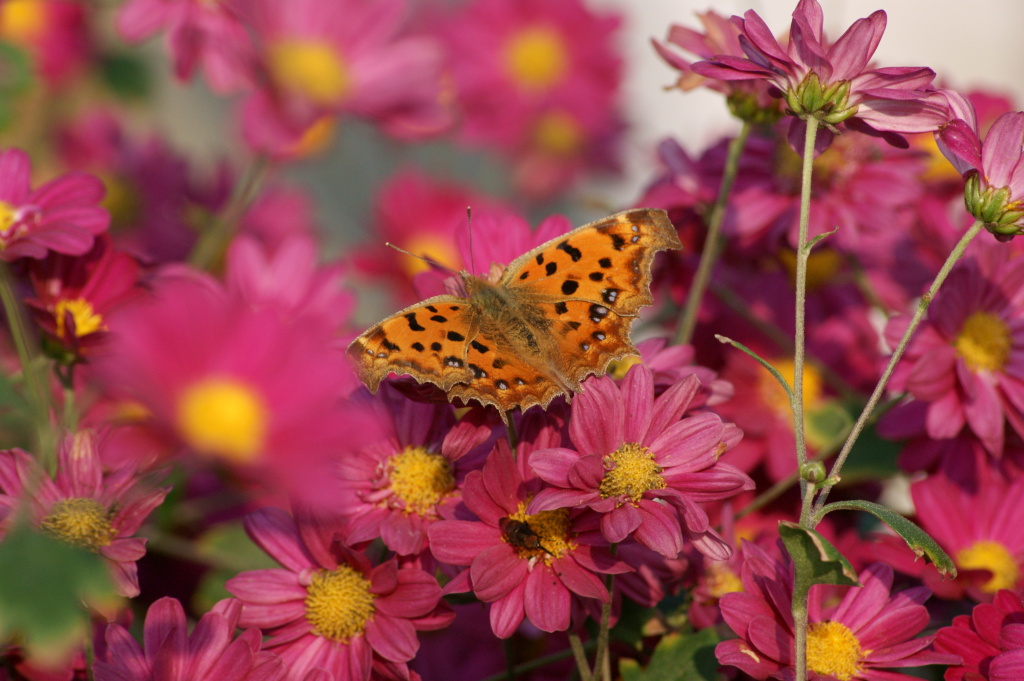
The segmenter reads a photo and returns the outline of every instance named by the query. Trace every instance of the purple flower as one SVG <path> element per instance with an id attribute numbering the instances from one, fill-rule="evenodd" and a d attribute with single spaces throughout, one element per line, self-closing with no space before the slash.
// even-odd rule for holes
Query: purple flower
<path id="1" fill-rule="evenodd" d="M 826 127 L 817 138 L 815 151 L 820 152 L 828 146 L 839 124 L 885 139 L 894 146 L 907 147 L 900 133 L 932 132 L 950 119 L 947 98 L 929 87 L 935 73 L 927 67 L 901 67 L 871 68 L 869 63 L 885 29 L 886 13 L 880 10 L 856 22 L 833 44 L 824 36 L 822 10 L 817 0 L 800 0 L 794 13 L 787 47 L 782 47 L 762 19 L 752 10 L 732 20 L 740 27 L 739 40 L 746 57 L 719 55 L 710 60 L 693 64 L 692 71 L 700 75 L 725 81 L 766 80 L 772 85 L 771 93 L 783 99 L 795 118 L 790 129 L 790 141 L 796 150 L 801 148 L 807 118 L 816 118 Z"/>
<path id="2" fill-rule="evenodd" d="M 80 256 L 92 248 L 94 237 L 106 230 L 110 222 L 109 213 L 98 205 L 104 194 L 103 184 L 95 177 L 81 173 L 69 173 L 50 181 L 33 191 L 30 186 L 30 162 L 26 153 L 19 149 L 9 149 L 0 153 L 0 259 L 9 262 L 22 257 L 41 259 L 51 252 Z"/>
<path id="3" fill-rule="evenodd" d="M 719 463 L 720 456 L 740 440 L 740 430 L 709 412 L 684 417 L 700 384 L 695 376 L 687 377 L 655 399 L 652 370 L 643 365 L 634 366 L 619 385 L 607 377 L 589 379 L 573 403 L 568 435 L 576 449 L 560 448 L 540 449 L 531 455 L 529 462 L 539 477 L 555 487 L 540 491 L 529 506 L 529 514 L 565 507 L 588 507 L 602 515 L 601 530 L 606 540 L 617 543 L 631 536 L 647 547 L 671 558 L 682 552 L 684 536 L 708 557 L 723 559 L 729 557 L 732 548 L 711 528 L 708 517 L 698 503 L 723 499 L 755 486 L 749 477 L 731 465 Z"/>

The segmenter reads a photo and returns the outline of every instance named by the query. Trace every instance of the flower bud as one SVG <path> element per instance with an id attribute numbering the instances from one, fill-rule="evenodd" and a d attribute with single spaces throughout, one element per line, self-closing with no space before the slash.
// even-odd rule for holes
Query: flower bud
<path id="1" fill-rule="evenodd" d="M 808 461 L 801 465 L 800 470 L 800 478 L 812 484 L 818 484 L 822 482 L 826 479 L 827 473 L 824 464 L 819 461 Z"/>
<path id="2" fill-rule="evenodd" d="M 975 171 L 967 177 L 964 194 L 966 210 L 973 216 L 984 223 L 987 230 L 1001 240 L 1007 240 L 1024 232 L 1021 228 L 1024 221 L 1024 205 L 1019 201 L 1013 201 L 1009 187 L 996 188 L 984 186 L 979 174 Z"/>

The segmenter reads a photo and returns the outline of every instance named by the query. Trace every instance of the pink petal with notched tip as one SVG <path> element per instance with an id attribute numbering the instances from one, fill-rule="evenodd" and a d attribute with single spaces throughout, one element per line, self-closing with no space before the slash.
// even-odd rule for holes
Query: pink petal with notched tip
<path id="1" fill-rule="evenodd" d="M 624 423 L 623 442 L 630 443 L 642 443 L 646 438 L 651 421 L 654 398 L 653 372 L 644 364 L 637 364 L 630 368 L 619 387 L 623 399 L 625 413 Z"/>
<path id="2" fill-rule="evenodd" d="M 505 597 L 491 604 L 490 608 L 489 617 L 493 632 L 498 638 L 505 639 L 513 635 L 522 622 L 525 615 L 524 600 L 525 582 L 519 584 Z"/>
<path id="3" fill-rule="evenodd" d="M 603 455 L 614 451 L 623 443 L 624 423 L 624 410 L 621 393 L 612 379 L 607 376 L 587 379 L 584 386 L 585 391 L 575 396 L 569 428 L 570 439 L 582 455 L 594 454 Z"/>
<path id="4" fill-rule="evenodd" d="M 601 519 L 601 532 L 610 543 L 620 543 L 638 528 L 643 519 L 638 510 L 629 502 L 603 515 Z"/>
<path id="5" fill-rule="evenodd" d="M 509 544 L 501 543 L 486 549 L 479 554 L 470 567 L 470 575 L 475 593 L 483 602 L 490 602 L 503 598 L 523 580 L 528 570 L 527 562 L 518 556 L 517 552 Z"/>
<path id="6" fill-rule="evenodd" d="M 398 573 L 398 586 L 385 597 L 380 597 L 375 600 L 375 606 L 378 610 L 394 617 L 411 618 L 425 616 L 435 609 L 440 601 L 440 588 L 435 578 L 431 575 L 419 569 L 400 569 Z"/>
<path id="7" fill-rule="evenodd" d="M 633 535 L 636 540 L 645 546 L 669 558 L 675 558 L 683 550 L 682 533 L 677 513 L 673 507 L 655 502 L 642 503 L 638 510 L 641 520 Z"/>
<path id="8" fill-rule="evenodd" d="M 543 631 L 551 632 L 569 629 L 570 617 L 570 595 L 549 567 L 536 568 L 527 575 L 523 597 L 525 615 L 535 627 Z"/>

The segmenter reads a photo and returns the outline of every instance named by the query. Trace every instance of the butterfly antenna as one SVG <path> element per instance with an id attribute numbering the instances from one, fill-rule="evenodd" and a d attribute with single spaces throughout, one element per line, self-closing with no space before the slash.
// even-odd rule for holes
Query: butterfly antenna
<path id="1" fill-rule="evenodd" d="M 385 242 L 385 246 L 392 248 L 401 253 L 406 255 L 423 261 L 431 265 L 446 271 L 456 276 L 460 276 L 458 272 L 429 257 L 412 253 L 390 242 Z"/>
<path id="2" fill-rule="evenodd" d="M 467 206 L 466 210 L 467 216 L 467 226 L 469 234 L 469 259 L 470 273 L 475 276 L 475 272 L 473 270 L 474 263 L 475 261 L 473 255 L 473 237 L 471 217 L 471 206 Z"/>

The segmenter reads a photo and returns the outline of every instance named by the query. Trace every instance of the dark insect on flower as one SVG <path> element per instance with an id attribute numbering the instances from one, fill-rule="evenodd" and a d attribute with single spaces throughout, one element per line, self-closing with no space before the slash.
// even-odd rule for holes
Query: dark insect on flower
<path id="1" fill-rule="evenodd" d="M 519 549 L 536 550 L 542 550 L 550 555 L 554 555 L 550 551 L 541 544 L 540 537 L 527 522 L 506 517 L 500 519 L 499 524 L 504 539 L 511 545 Z"/>

